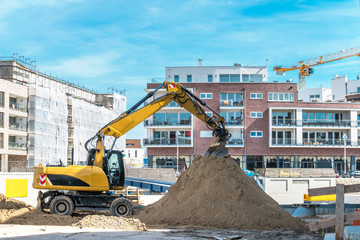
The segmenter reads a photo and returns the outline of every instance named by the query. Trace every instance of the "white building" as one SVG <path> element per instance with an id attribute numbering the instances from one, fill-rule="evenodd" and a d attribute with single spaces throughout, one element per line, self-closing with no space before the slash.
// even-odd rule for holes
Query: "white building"
<path id="1" fill-rule="evenodd" d="M 124 152 L 124 163 L 127 168 L 140 168 L 144 167 L 145 149 L 141 147 L 141 140 L 139 139 L 127 139 L 126 142 L 126 148 Z"/>
<path id="2" fill-rule="evenodd" d="M 4 79 L 0 79 L 0 158 L 1 162 L 0 167 L 1 171 L 5 171 L 6 169 L 10 169 L 16 171 L 24 167 L 24 162 L 26 162 L 26 157 L 27 153 L 26 149 L 27 137 L 27 120 L 28 116 L 27 109 L 28 87 L 25 85 L 15 83 Z"/>
<path id="3" fill-rule="evenodd" d="M 243 66 L 240 64 L 234 63 L 233 66 L 202 66 L 202 59 L 199 59 L 199 66 L 171 67 L 165 67 L 165 78 L 167 81 L 180 82 L 268 82 L 268 70 L 267 66 Z"/>
<path id="4" fill-rule="evenodd" d="M 122 112 L 126 110 L 126 97 L 118 94 L 98 94 L 92 90 L 86 89 L 36 71 L 33 65 L 15 58 L 10 58 L 5 61 L 0 61 L 0 76 L 7 84 L 1 84 L 0 89 L 3 100 L 0 99 L 0 121 L 3 114 L 6 126 L 9 118 L 9 126 L 19 127 L 25 125 L 25 131 L 21 136 L 20 131 L 9 130 L 9 134 L 0 127 L 0 145 L 2 140 L 4 146 L 14 146 L 23 148 L 21 153 L 25 156 L 21 164 L 22 172 L 38 164 L 63 165 L 69 164 L 73 156 L 74 162 L 80 164 L 86 161 L 86 151 L 84 147 L 85 142 L 106 124 L 117 117 Z M 7 157 L 11 155 L 10 149 L 0 150 L 2 157 L 2 171 L 13 171 L 10 167 L 11 158 Z M 125 149 L 125 135 L 116 142 L 115 149 L 121 150 Z M 1 100 L 6 107 L 1 110 Z M 25 113 L 18 113 L 14 110 L 23 110 Z M 8 110 L 6 108 L 15 108 Z"/>
<path id="5" fill-rule="evenodd" d="M 351 94 L 360 93 L 360 80 L 359 75 L 357 79 L 358 80 L 348 80 L 347 75 L 341 76 L 335 75 L 335 76 L 331 83 L 332 87 L 333 100 L 336 100 L 345 99 L 345 96 Z"/>
<path id="6" fill-rule="evenodd" d="M 298 100 L 300 100 L 304 102 L 322 102 L 331 101 L 332 99 L 332 89 L 328 88 L 318 87 L 320 88 L 299 89 L 298 92 Z"/>

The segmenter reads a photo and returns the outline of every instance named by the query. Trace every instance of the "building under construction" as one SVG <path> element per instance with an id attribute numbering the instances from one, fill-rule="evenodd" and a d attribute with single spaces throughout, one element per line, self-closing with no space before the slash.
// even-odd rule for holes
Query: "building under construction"
<path id="1" fill-rule="evenodd" d="M 86 160 L 86 151 L 84 147 L 85 142 L 97 132 L 104 125 L 115 118 L 126 109 L 126 98 L 122 92 L 114 92 L 107 94 L 100 94 L 94 91 L 40 72 L 32 62 L 10 57 L 0 59 L 0 139 L 1 171 L 25 171 L 39 164 L 48 165 L 68 165 L 73 158 L 79 165 Z M 115 148 L 120 149 L 125 149 L 125 135 L 117 141 Z"/>

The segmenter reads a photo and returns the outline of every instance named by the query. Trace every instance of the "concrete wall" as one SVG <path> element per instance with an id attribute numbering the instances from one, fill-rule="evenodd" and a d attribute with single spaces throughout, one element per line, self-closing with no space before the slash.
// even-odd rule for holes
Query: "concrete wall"
<path id="1" fill-rule="evenodd" d="M 319 87 L 321 88 L 313 88 L 303 89 L 299 89 L 298 94 L 298 100 L 303 100 L 301 101 L 308 102 L 317 101 L 322 102 L 331 101 L 332 99 L 332 90 L 329 88 L 325 88 Z M 320 97 L 315 97 L 318 96 Z"/>
<path id="2" fill-rule="evenodd" d="M 351 94 L 358 93 L 358 87 L 360 87 L 360 81 L 359 79 L 355 80 L 349 80 L 347 76 L 348 75 L 340 76 L 336 75 L 332 80 L 331 84 L 333 93 L 333 99 L 337 100 L 340 99 L 345 99 L 345 96 Z"/>

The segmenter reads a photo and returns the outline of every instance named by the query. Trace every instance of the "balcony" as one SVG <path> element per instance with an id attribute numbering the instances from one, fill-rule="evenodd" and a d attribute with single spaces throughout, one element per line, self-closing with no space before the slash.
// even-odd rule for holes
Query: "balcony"
<path id="1" fill-rule="evenodd" d="M 243 146 L 244 144 L 244 142 L 242 138 L 237 138 L 239 139 L 231 139 L 225 144 L 229 147 L 238 146 Z"/>
<path id="2" fill-rule="evenodd" d="M 359 126 L 358 121 L 342 120 L 302 120 L 302 125 L 306 127 L 344 127 Z"/>
<path id="3" fill-rule="evenodd" d="M 26 130 L 26 125 L 24 124 L 14 123 L 10 123 L 9 126 L 10 129 L 22 131 L 26 131 L 27 129 Z"/>
<path id="4" fill-rule="evenodd" d="M 231 121 L 227 121 L 225 125 L 228 127 L 235 126 L 243 126 L 244 124 L 244 120 L 242 119 L 237 119 L 239 120 Z"/>
<path id="5" fill-rule="evenodd" d="M 174 122 L 164 121 L 151 121 L 147 120 L 143 122 L 145 127 L 156 126 L 162 126 L 160 127 L 167 126 L 191 126 L 191 120 L 181 120 L 175 123 Z"/>
<path id="6" fill-rule="evenodd" d="M 295 146 L 316 147 L 331 147 L 335 146 L 344 147 L 344 140 L 340 139 L 332 139 L 328 140 L 320 139 L 303 139 L 302 143 L 301 144 L 297 144 L 295 138 L 283 138 L 279 139 L 272 139 L 271 141 L 271 145 L 274 146 Z M 346 140 L 346 146 L 360 146 L 360 139 L 356 142 L 351 142 L 351 140 Z"/>
<path id="7" fill-rule="evenodd" d="M 299 121 L 288 119 L 282 120 L 276 119 L 272 119 L 272 126 L 297 126 L 297 122 L 299 122 Z"/>
<path id="8" fill-rule="evenodd" d="M 171 139 L 157 139 L 145 138 L 143 143 L 147 146 L 186 146 L 191 146 L 191 137 L 179 137 L 178 141 L 178 145 L 176 139 L 177 138 Z"/>
<path id="9" fill-rule="evenodd" d="M 10 103 L 9 106 L 10 109 L 16 110 L 24 112 L 27 112 L 27 106 L 22 104 L 14 103 Z"/>
<path id="10" fill-rule="evenodd" d="M 243 100 L 236 101 L 234 100 L 220 100 L 220 104 L 219 102 L 220 107 L 242 107 L 243 105 Z"/>
<path id="11" fill-rule="evenodd" d="M 26 150 L 26 146 L 25 143 L 22 144 L 14 142 L 9 142 L 9 149 L 22 150 Z"/>

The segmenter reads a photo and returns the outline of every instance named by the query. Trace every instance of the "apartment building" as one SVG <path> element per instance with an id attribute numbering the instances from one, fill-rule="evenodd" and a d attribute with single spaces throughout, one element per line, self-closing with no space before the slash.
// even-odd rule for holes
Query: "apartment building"
<path id="1" fill-rule="evenodd" d="M 139 139 L 126 139 L 126 148 L 123 153 L 124 155 L 124 163 L 127 168 L 140 168 L 144 167 L 145 150 L 141 145 L 141 140 Z"/>
<path id="2" fill-rule="evenodd" d="M 265 167 L 274 168 L 298 168 L 331 167 L 340 172 L 351 170 L 360 169 L 360 130 L 359 126 L 360 118 L 360 105 L 356 103 L 330 103 L 306 102 L 298 101 L 297 88 L 297 83 L 289 83 L 267 82 L 267 67 L 258 67 L 257 72 L 261 72 L 263 78 L 256 81 L 242 81 L 241 72 L 236 81 L 231 81 L 234 68 L 229 67 L 231 73 L 222 72 L 210 81 L 213 71 L 205 72 L 202 66 L 188 68 L 184 67 L 170 71 L 166 71 L 166 79 L 179 82 L 203 100 L 213 109 L 226 119 L 226 127 L 232 135 L 227 145 L 230 154 L 242 168 L 252 169 Z M 144 140 L 144 144 L 147 148 L 149 167 L 170 167 L 182 169 L 189 165 L 195 156 L 205 153 L 209 145 L 215 141 L 205 124 L 187 112 L 175 103 L 172 102 L 144 122 L 148 138 Z M 197 71 L 204 72 L 197 82 L 192 82 L 188 76 L 194 76 Z M 148 83 L 147 92 L 154 89 L 160 84 Z M 188 74 L 177 74 L 180 70 Z M 166 93 L 164 88 L 160 94 Z M 174 75 L 168 74 L 173 71 Z"/>
<path id="3" fill-rule="evenodd" d="M 113 93 L 109 94 L 99 94 L 94 91 L 40 72 L 28 61 L 17 59 L 13 57 L 0 59 L 0 78 L 2 78 L 0 88 L 0 150 L 2 163 L 1 171 L 31 171 L 33 166 L 40 164 L 47 165 L 69 165 L 73 159 L 73 164 L 84 164 L 86 160 L 85 142 L 107 123 L 119 116 L 120 113 L 126 110 L 126 97 L 122 94 Z M 116 142 L 115 149 L 121 150 L 125 149 L 125 135 Z M 110 140 L 105 145 L 110 148 Z"/>
<path id="4" fill-rule="evenodd" d="M 9 169 L 13 171 L 26 167 L 27 150 L 26 146 L 27 140 L 27 121 L 28 115 L 27 111 L 28 93 L 26 84 L 19 84 L 15 82 L 11 82 L 4 79 L 0 79 L 0 158 L 1 162 L 0 167 L 1 171 L 5 169 Z"/>

